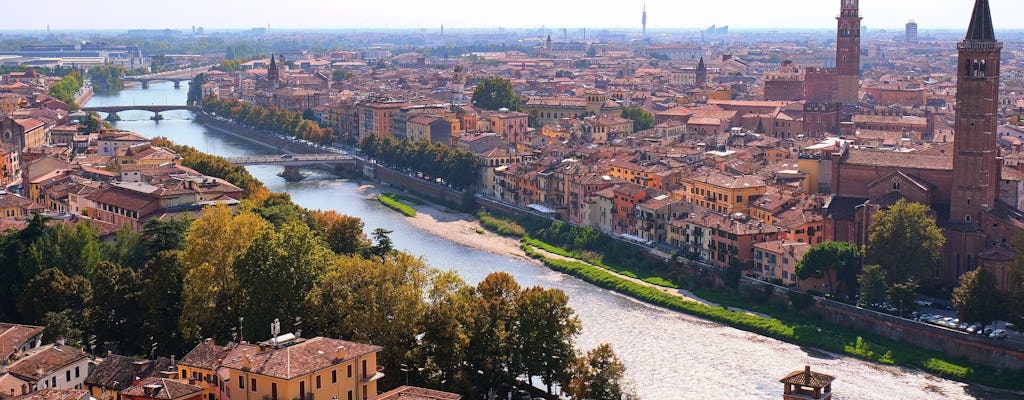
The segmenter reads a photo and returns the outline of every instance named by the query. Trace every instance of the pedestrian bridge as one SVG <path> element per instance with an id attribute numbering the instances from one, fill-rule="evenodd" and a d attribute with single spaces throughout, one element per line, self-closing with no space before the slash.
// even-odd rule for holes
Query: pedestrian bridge
<path id="1" fill-rule="evenodd" d="M 234 165 L 246 166 L 255 165 L 303 166 L 317 164 L 355 164 L 357 160 L 353 156 L 345 154 L 336 154 L 328 153 L 326 154 L 296 154 L 274 155 L 240 156 L 242 157 L 227 157 L 228 162 Z"/>

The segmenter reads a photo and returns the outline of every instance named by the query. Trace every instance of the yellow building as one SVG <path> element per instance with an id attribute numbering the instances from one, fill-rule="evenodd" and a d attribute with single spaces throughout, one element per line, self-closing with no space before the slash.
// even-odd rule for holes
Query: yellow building
<path id="1" fill-rule="evenodd" d="M 710 172 L 706 174 L 696 174 L 685 180 L 680 190 L 674 191 L 675 195 L 692 204 L 701 207 L 720 213 L 728 214 L 741 213 L 749 213 L 751 203 L 765 194 L 767 189 L 765 182 L 757 176 L 747 175 L 736 177 L 722 174 L 718 172 Z"/>
<path id="2" fill-rule="evenodd" d="M 321 337 L 309 339 L 296 338 L 289 334 L 278 337 L 275 342 L 262 342 L 258 346 L 243 344 L 229 351 L 219 364 L 217 378 L 224 380 L 225 395 L 232 400 L 273 400 L 312 399 L 364 400 L 375 399 L 377 394 L 377 381 L 384 376 L 377 369 L 376 354 L 383 349 L 377 346 Z"/>

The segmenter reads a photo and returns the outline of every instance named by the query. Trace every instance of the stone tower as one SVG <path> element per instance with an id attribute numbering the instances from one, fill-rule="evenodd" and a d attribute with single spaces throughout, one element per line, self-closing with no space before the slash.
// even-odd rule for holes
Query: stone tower
<path id="1" fill-rule="evenodd" d="M 273 54 L 271 54 L 270 59 L 267 78 L 272 84 L 276 84 L 280 77 L 278 68 Z"/>
<path id="2" fill-rule="evenodd" d="M 965 40 L 958 44 L 959 58 L 958 62 L 952 195 L 951 200 L 950 222 L 976 229 L 984 212 L 994 207 L 998 197 L 1001 167 L 997 142 L 998 106 L 1001 52 L 1003 44 L 995 39 L 988 0 L 977 0 Z"/>
<path id="3" fill-rule="evenodd" d="M 857 104 L 859 100 L 860 60 L 861 18 L 859 12 L 859 0 L 841 0 L 841 11 L 838 20 L 836 63 L 838 86 L 837 101 L 845 105 Z"/>
<path id="4" fill-rule="evenodd" d="M 698 64 L 695 71 L 695 86 L 700 87 L 704 87 L 707 83 L 707 69 L 703 57 L 700 57 Z"/>

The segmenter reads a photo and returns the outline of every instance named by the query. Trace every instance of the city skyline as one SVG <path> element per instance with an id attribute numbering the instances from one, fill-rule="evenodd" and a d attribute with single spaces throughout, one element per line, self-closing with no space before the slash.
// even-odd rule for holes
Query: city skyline
<path id="1" fill-rule="evenodd" d="M 633 1 L 602 5 L 598 10 L 586 10 L 592 3 L 580 0 L 570 0 L 552 3 L 535 0 L 524 0 L 499 13 L 487 4 L 465 0 L 446 1 L 442 3 L 410 3 L 394 0 L 326 6 L 315 0 L 295 0 L 288 2 L 244 2 L 233 0 L 210 3 L 198 0 L 180 0 L 172 6 L 139 7 L 138 3 L 125 0 L 98 1 L 96 8 L 80 9 L 81 3 L 69 0 L 52 0 L 49 13 L 28 13 L 8 23 L 4 30 L 57 31 L 115 29 L 188 29 L 201 26 L 208 30 L 241 29 L 269 26 L 273 29 L 426 29 L 439 30 L 442 25 L 449 29 L 511 28 L 550 29 L 589 27 L 596 28 L 641 30 L 641 13 L 646 4 L 648 30 L 683 29 L 701 29 L 711 25 L 726 26 L 737 29 L 826 29 L 835 27 L 837 1 L 801 1 L 767 2 L 756 0 L 723 0 L 710 5 L 697 5 L 666 0 Z M 898 2 L 879 0 L 861 0 L 860 8 L 867 28 L 898 30 L 909 20 L 914 19 L 924 31 L 939 29 L 964 29 L 962 15 L 970 12 L 973 2 L 966 0 L 906 0 Z M 992 0 L 994 23 L 1003 30 L 1024 29 L 1024 22 L 1012 17 L 1024 11 L 1024 4 L 1016 0 Z M 727 9 L 746 11 L 726 13 Z"/>

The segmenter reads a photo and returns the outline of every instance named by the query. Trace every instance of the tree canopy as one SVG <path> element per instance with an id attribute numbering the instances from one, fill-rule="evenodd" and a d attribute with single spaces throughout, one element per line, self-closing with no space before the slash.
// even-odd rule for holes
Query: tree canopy
<path id="1" fill-rule="evenodd" d="M 905 282 L 912 279 L 919 282 L 931 277 L 933 269 L 941 262 L 941 252 L 945 239 L 935 221 L 929 214 L 929 208 L 922 204 L 908 202 L 902 199 L 888 209 L 877 212 L 869 229 L 869 242 L 866 255 L 868 263 L 881 265 L 886 271 L 889 282 Z"/>
<path id="2" fill-rule="evenodd" d="M 504 108 L 514 111 L 520 111 L 522 99 L 514 90 L 510 82 L 506 79 L 499 77 L 493 77 L 485 80 L 477 85 L 472 96 L 472 100 L 475 106 L 481 108 L 489 110 L 498 110 Z"/>
<path id="3" fill-rule="evenodd" d="M 1006 305 L 1007 301 L 1006 295 L 998 289 L 995 276 L 983 268 L 979 268 L 962 275 L 960 281 L 960 286 L 953 290 L 952 302 L 958 318 L 962 321 L 970 323 L 975 322 L 987 324 L 998 319 L 1002 319 L 1006 314 L 1007 309 Z"/>
<path id="4" fill-rule="evenodd" d="M 859 266 L 860 250 L 856 244 L 845 242 L 824 242 L 814 246 L 806 252 L 795 268 L 796 273 L 799 279 L 818 278 L 826 278 L 828 282 L 830 293 L 835 295 L 838 288 L 834 280 L 838 280 L 838 284 L 846 288 L 853 288 Z"/>
<path id="5" fill-rule="evenodd" d="M 653 114 L 652 114 L 641 107 L 625 107 L 621 113 L 621 117 L 633 121 L 633 131 L 636 132 L 647 130 L 653 128 L 655 120 Z"/>

